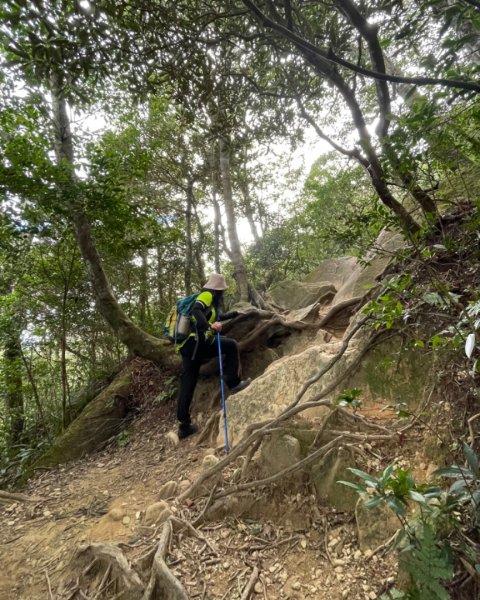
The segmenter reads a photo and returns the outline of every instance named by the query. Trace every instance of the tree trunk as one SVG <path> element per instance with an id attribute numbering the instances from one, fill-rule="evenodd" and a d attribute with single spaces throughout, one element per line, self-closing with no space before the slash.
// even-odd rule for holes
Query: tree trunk
<path id="1" fill-rule="evenodd" d="M 190 295 L 192 292 L 192 277 L 193 255 L 192 228 L 192 216 L 193 194 L 193 180 L 189 180 L 187 186 L 187 196 L 186 219 L 185 235 L 186 243 L 185 273 L 184 278 L 186 295 Z"/>
<path id="2" fill-rule="evenodd" d="M 239 182 L 240 188 L 242 192 L 244 202 L 245 214 L 250 227 L 251 232 L 255 242 L 259 242 L 260 239 L 254 218 L 253 209 L 250 194 L 248 183 L 245 179 L 244 181 Z"/>
<path id="3" fill-rule="evenodd" d="M 158 305 L 160 310 L 166 306 L 166 300 L 164 291 L 163 270 L 163 265 L 162 256 L 163 250 L 161 246 L 157 246 L 156 251 L 156 279 L 157 297 Z"/>
<path id="4" fill-rule="evenodd" d="M 219 159 L 220 171 L 222 182 L 224 203 L 227 222 L 227 228 L 232 258 L 235 279 L 236 279 L 240 302 L 248 302 L 249 297 L 247 273 L 243 257 L 236 227 L 236 220 L 234 208 L 232 188 L 229 152 L 228 143 L 224 136 L 220 136 L 219 141 Z"/>
<path id="5" fill-rule="evenodd" d="M 198 283 L 199 282 L 201 286 L 207 279 L 204 268 L 204 261 L 202 255 L 205 243 L 205 234 L 204 229 L 201 222 L 195 206 L 195 211 L 196 225 L 198 232 L 198 241 L 195 245 L 194 249 L 195 259 L 195 269 L 197 276 Z"/>
<path id="6" fill-rule="evenodd" d="M 172 360 L 171 354 L 160 340 L 148 334 L 132 322 L 120 307 L 115 297 L 105 272 L 95 244 L 89 221 L 83 209 L 82 199 L 78 190 L 74 168 L 74 158 L 72 138 L 63 88 L 62 76 L 57 72 L 51 78 L 52 105 L 54 120 L 55 146 L 57 162 L 64 165 L 69 178 L 61 190 L 63 199 L 67 202 L 71 211 L 75 237 L 88 270 L 98 309 L 100 313 L 131 352 L 159 364 Z"/>
<path id="7" fill-rule="evenodd" d="M 21 356 L 23 364 L 27 373 L 28 380 L 31 388 L 33 397 L 41 420 L 42 426 L 46 427 L 46 423 L 42 405 L 33 373 L 31 366 L 31 361 L 29 361 L 22 351 L 22 356 Z"/>
<path id="8" fill-rule="evenodd" d="M 212 144 L 210 155 L 211 187 L 212 185 L 212 200 L 214 211 L 214 264 L 215 272 L 220 273 L 221 269 L 220 262 L 220 238 L 221 216 L 219 204 L 217 198 L 218 179 L 217 172 L 217 165 L 218 165 L 216 153 L 216 145 Z"/>
<path id="9" fill-rule="evenodd" d="M 139 320 L 141 328 L 146 327 L 147 317 L 148 293 L 148 262 L 147 251 L 144 247 L 141 252 L 140 286 L 139 303 Z"/>
<path id="10" fill-rule="evenodd" d="M 62 300 L 61 309 L 61 317 L 60 346 L 60 359 L 61 373 L 62 395 L 62 427 L 66 427 L 66 422 L 67 406 L 69 403 L 69 391 L 67 365 L 66 353 L 67 341 L 67 324 L 66 319 L 67 301 L 69 286 L 69 276 L 64 275 Z"/>
<path id="11" fill-rule="evenodd" d="M 13 322 L 6 333 L 3 360 L 4 372 L 4 376 L 6 387 L 5 401 L 8 424 L 8 443 L 10 447 L 17 445 L 21 440 L 24 429 L 24 405 L 23 390 L 22 367 L 22 352 L 20 334 Z"/>

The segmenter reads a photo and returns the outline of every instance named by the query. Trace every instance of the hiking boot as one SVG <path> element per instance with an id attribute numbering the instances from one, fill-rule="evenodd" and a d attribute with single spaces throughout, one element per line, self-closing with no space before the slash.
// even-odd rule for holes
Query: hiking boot
<path id="1" fill-rule="evenodd" d="M 248 379 L 242 380 L 235 386 L 236 387 L 231 388 L 230 392 L 231 394 L 235 394 L 248 387 L 252 381 L 251 378 L 246 378 Z"/>
<path id="2" fill-rule="evenodd" d="M 196 425 L 192 424 L 188 424 L 180 423 L 178 431 L 178 435 L 179 439 L 183 439 L 198 432 L 198 428 Z"/>

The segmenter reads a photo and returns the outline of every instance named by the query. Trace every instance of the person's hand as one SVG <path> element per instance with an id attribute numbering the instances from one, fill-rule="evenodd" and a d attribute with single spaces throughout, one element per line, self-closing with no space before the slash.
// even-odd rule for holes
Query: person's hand
<path id="1" fill-rule="evenodd" d="M 210 329 L 214 331 L 219 332 L 222 330 L 222 325 L 219 321 L 215 322 L 210 326 Z"/>

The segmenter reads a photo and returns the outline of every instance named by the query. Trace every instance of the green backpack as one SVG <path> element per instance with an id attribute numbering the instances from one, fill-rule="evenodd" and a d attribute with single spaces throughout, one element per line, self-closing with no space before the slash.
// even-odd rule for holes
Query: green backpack
<path id="1" fill-rule="evenodd" d="M 191 311 L 199 293 L 193 294 L 178 300 L 171 309 L 166 319 L 164 326 L 164 333 L 169 341 L 176 344 L 180 343 L 187 339 L 191 332 L 191 326 L 192 322 L 191 317 Z"/>

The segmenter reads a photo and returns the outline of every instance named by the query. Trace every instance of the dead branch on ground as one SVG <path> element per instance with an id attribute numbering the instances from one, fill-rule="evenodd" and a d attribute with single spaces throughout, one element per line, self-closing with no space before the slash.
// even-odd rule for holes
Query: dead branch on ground
<path id="1" fill-rule="evenodd" d="M 0 501 L 7 502 L 13 501 L 22 502 L 38 502 L 42 500 L 40 498 L 34 497 L 19 493 L 15 493 L 9 492 L 2 490 L 0 490 Z"/>

